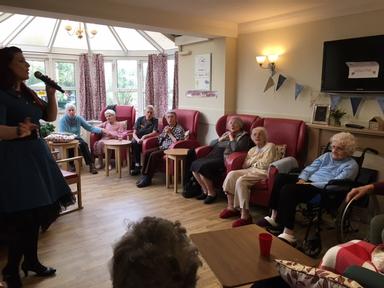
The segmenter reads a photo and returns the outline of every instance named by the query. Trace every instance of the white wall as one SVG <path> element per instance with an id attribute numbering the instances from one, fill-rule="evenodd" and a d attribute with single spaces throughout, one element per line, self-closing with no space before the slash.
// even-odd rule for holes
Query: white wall
<path id="1" fill-rule="evenodd" d="M 275 117 L 294 118 L 310 121 L 312 114 L 311 99 L 320 96 L 315 103 L 330 103 L 329 96 L 319 92 L 321 79 L 323 41 L 383 34 L 384 10 L 374 12 L 342 17 L 298 25 L 286 28 L 240 35 L 238 41 L 238 75 L 237 98 L 237 113 L 248 113 Z M 263 91 L 269 75 L 267 70 L 260 69 L 255 61 L 255 56 L 262 54 L 267 49 L 278 47 L 284 51 L 277 63 L 277 71 L 289 78 L 277 92 L 272 88 L 264 93 Z M 384 117 L 375 99 L 368 96 L 358 112 L 357 117 L 353 118 L 349 98 L 343 98 L 340 106 L 349 114 L 343 122 L 354 122 L 367 125 L 368 120 L 377 115 Z M 294 92 L 296 81 L 306 87 L 301 95 L 295 101 Z M 277 81 L 277 74 L 275 80 Z"/>
<path id="2" fill-rule="evenodd" d="M 236 70 L 237 66 L 236 61 L 236 39 L 232 38 L 218 38 L 213 40 L 182 46 L 183 51 L 189 51 L 193 52 L 189 55 L 179 57 L 179 104 L 180 108 L 194 109 L 201 112 L 200 127 L 198 135 L 200 143 L 207 143 L 212 139 L 217 137 L 215 130 L 215 125 L 218 118 L 227 113 L 235 112 L 236 108 L 235 106 L 236 100 L 235 94 L 236 90 Z M 191 97 L 186 97 L 186 91 L 195 89 L 194 68 L 195 56 L 199 54 L 205 54 L 211 52 L 211 71 L 212 77 L 211 81 L 212 85 L 211 89 L 218 92 L 218 97 L 201 98 Z"/>

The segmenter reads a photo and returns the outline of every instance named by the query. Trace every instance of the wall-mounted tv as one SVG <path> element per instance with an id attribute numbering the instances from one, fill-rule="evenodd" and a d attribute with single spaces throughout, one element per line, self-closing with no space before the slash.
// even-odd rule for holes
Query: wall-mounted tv
<path id="1" fill-rule="evenodd" d="M 321 84 L 321 91 L 331 93 L 339 93 L 362 94 L 369 93 L 373 94 L 378 93 L 384 93 L 384 35 L 373 36 L 324 42 L 323 53 L 322 79 Z"/>

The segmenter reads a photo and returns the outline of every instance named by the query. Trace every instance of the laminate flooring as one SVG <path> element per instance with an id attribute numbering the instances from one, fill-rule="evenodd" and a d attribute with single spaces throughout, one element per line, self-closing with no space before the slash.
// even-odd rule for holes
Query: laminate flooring
<path id="1" fill-rule="evenodd" d="M 50 278 L 41 278 L 33 276 L 21 277 L 25 287 L 48 288 L 58 287 L 63 288 L 98 288 L 111 287 L 109 268 L 108 264 L 111 258 L 113 245 L 124 233 L 128 222 L 137 220 L 145 216 L 156 216 L 179 221 L 185 226 L 189 234 L 206 231 L 230 228 L 233 219 L 223 220 L 218 217 L 219 213 L 227 205 L 224 196 L 211 205 L 206 205 L 195 199 L 186 199 L 182 197 L 181 193 L 175 194 L 172 189 L 165 189 L 165 183 L 164 174 L 160 173 L 153 179 L 153 185 L 139 189 L 135 184 L 137 178 L 129 175 L 126 166 L 122 171 L 123 176 L 121 180 L 112 170 L 109 177 L 105 177 L 105 172 L 100 170 L 98 175 L 89 174 L 83 166 L 82 184 L 84 209 L 62 216 L 45 232 L 41 234 L 39 245 L 39 255 L 42 263 L 57 268 L 57 276 Z M 218 281 L 205 262 L 198 272 L 199 278 L 197 287 L 206 288 L 221 287 Z M 267 209 L 259 208 L 251 208 L 254 221 L 267 213 Z M 6 253 L 4 247 L 0 247 L 0 266 L 4 265 Z"/>

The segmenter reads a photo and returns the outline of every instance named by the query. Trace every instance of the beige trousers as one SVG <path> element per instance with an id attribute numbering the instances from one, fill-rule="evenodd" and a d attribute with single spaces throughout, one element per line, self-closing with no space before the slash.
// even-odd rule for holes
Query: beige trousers
<path id="1" fill-rule="evenodd" d="M 227 175 L 224 181 L 223 186 L 223 190 L 227 193 L 234 195 L 234 208 L 249 209 L 250 189 L 253 185 L 259 181 L 267 178 L 267 171 L 256 168 L 251 167 L 251 168 L 230 171 Z"/>

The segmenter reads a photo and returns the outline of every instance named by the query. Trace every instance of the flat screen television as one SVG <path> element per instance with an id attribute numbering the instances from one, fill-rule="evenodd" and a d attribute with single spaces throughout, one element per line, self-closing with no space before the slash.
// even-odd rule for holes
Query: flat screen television
<path id="1" fill-rule="evenodd" d="M 336 93 L 365 94 L 371 94 L 384 93 L 384 35 L 329 41 L 324 42 L 323 53 L 323 59 L 321 88 L 321 92 Z"/>

